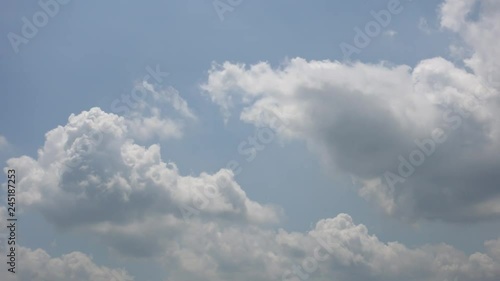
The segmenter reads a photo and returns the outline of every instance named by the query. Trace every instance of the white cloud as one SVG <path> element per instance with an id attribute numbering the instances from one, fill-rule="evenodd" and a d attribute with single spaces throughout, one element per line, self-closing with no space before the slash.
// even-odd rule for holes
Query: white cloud
<path id="1" fill-rule="evenodd" d="M 452 31 L 458 33 L 467 47 L 473 52 L 472 56 L 463 58 L 467 66 L 473 69 L 475 74 L 480 76 L 496 87 L 500 89 L 500 50 L 496 47 L 500 31 L 500 22 L 498 18 L 500 14 L 500 2 L 495 0 L 446 0 L 441 8 L 441 26 Z M 471 17 L 476 12 L 477 16 Z"/>
<path id="2" fill-rule="evenodd" d="M 198 176 L 182 176 L 174 163 L 164 163 L 161 158 L 159 145 L 141 146 L 134 143 L 135 131 L 129 131 L 129 123 L 122 117 L 104 112 L 97 107 L 77 115 L 70 116 L 68 124 L 47 132 L 45 146 L 39 150 L 37 160 L 26 156 L 8 159 L 8 167 L 24 171 L 17 179 L 19 185 L 24 187 L 17 192 L 18 199 L 26 206 L 41 212 L 50 221 L 60 227 L 90 227 L 97 233 L 119 230 L 125 225 L 124 235 L 143 223 L 162 228 L 169 226 L 169 222 L 178 223 L 177 219 L 183 219 L 183 211 L 189 214 L 190 208 L 200 209 L 198 217 L 202 219 L 216 219 L 222 221 L 255 224 L 271 224 L 279 221 L 281 211 L 271 206 L 265 206 L 250 200 L 242 189 L 234 180 L 232 171 L 222 170 L 214 174 L 203 173 Z M 155 245 L 153 238 L 150 245 Z"/>
<path id="3" fill-rule="evenodd" d="M 498 91 L 500 87 L 500 50 L 495 46 L 500 33 L 500 2 L 492 0 L 479 1 L 447 0 L 441 7 L 441 26 L 459 34 L 465 45 L 453 44 L 450 49 L 454 57 L 463 60 L 470 69 L 460 69 L 444 59 L 435 58 L 422 61 L 414 67 L 357 64 L 345 65 L 337 62 L 294 60 L 275 70 L 264 62 L 247 67 L 240 64 L 225 63 L 212 69 L 204 88 L 214 102 L 220 106 L 226 119 L 231 107 L 243 105 L 240 117 L 246 122 L 261 125 L 266 122 L 257 116 L 260 111 L 273 111 L 290 124 L 287 130 L 280 130 L 283 137 L 303 139 L 337 171 L 353 175 L 362 185 L 361 194 L 379 203 L 387 212 L 397 216 L 413 218 L 442 219 L 451 221 L 499 218 L 500 212 L 495 206 L 500 200 L 496 183 L 500 180 L 493 171 L 500 169 L 500 162 L 493 157 L 499 145 Z M 379 177 L 386 171 L 393 171 L 399 165 L 398 155 L 406 156 L 415 149 L 414 140 L 430 137 L 434 129 L 458 124 L 460 129 L 450 133 L 448 140 L 403 187 L 399 186 L 395 189 L 382 183 Z M 447 111 L 460 109 L 473 110 L 471 118 L 463 118 Z M 421 18 L 420 27 L 428 28 L 427 20 Z M 475 108 L 468 106 L 471 101 L 481 105 Z M 475 196 L 467 196 L 473 188 Z"/>
<path id="4" fill-rule="evenodd" d="M 449 280 L 462 280 L 495 281 L 500 277 L 500 261 L 498 255 L 499 240 L 485 242 L 486 253 L 475 253 L 469 256 L 449 245 L 428 245 L 413 249 L 397 242 L 384 243 L 370 233 L 364 225 L 354 223 L 349 215 L 341 214 L 336 217 L 319 221 L 314 229 L 307 233 L 287 232 L 283 230 L 274 231 L 257 228 L 236 226 L 222 227 L 215 224 L 191 224 L 169 249 L 165 257 L 165 262 L 170 270 L 170 280 L 188 279 L 193 280 L 306 280 L 331 280 L 348 281 L 371 280 L 377 281 L 416 280 L 428 281 Z"/>
<path id="5" fill-rule="evenodd" d="M 298 58 L 285 62 L 282 67 L 273 69 L 265 62 L 249 66 L 227 62 L 213 67 L 209 72 L 208 80 L 202 87 L 228 118 L 232 108 L 241 108 L 240 119 L 257 126 L 270 122 L 258 116 L 263 112 L 273 112 L 288 124 L 287 128 L 278 130 L 283 138 L 304 140 L 334 172 L 351 175 L 361 185 L 359 191 L 361 195 L 377 203 L 389 214 L 407 219 L 436 219 L 450 221 L 474 221 L 500 218 L 500 210 L 496 207 L 500 202 L 500 191 L 496 187 L 500 177 L 495 171 L 500 170 L 500 160 L 493 156 L 500 147 L 500 121 L 498 95 L 500 88 L 500 50 L 495 46 L 500 33 L 500 2 L 491 0 L 480 1 L 448 0 L 441 6 L 441 26 L 458 34 L 463 40 L 463 47 L 455 44 L 450 47 L 454 57 L 463 60 L 468 69 L 461 69 L 441 57 L 421 61 L 413 69 L 408 66 L 391 66 L 384 63 L 374 65 L 359 63 L 350 64 L 328 61 L 308 61 Z M 411 156 L 422 154 L 415 142 L 424 142 L 437 132 L 444 132 L 448 140 L 438 148 L 432 147 L 424 165 L 410 171 L 411 177 L 388 181 L 386 171 L 401 176 L 396 170 Z M 420 20 L 420 26 L 428 27 L 426 20 Z"/>
<path id="6" fill-rule="evenodd" d="M 486 87 L 487 83 L 480 77 L 458 68 L 440 57 L 422 61 L 413 69 L 407 66 L 388 66 L 384 64 L 373 65 L 358 63 L 351 65 L 328 61 L 309 61 L 297 58 L 284 64 L 283 68 L 273 69 L 266 62 L 250 66 L 227 63 L 213 67 L 203 88 L 221 108 L 227 118 L 233 106 L 243 106 L 240 117 L 243 121 L 256 125 L 273 125 L 261 117 L 263 112 L 272 112 L 289 125 L 278 130 L 283 138 L 304 140 L 334 171 L 349 174 L 363 184 L 360 191 L 362 195 L 376 202 L 390 214 L 409 219 L 473 220 L 500 217 L 499 210 L 482 204 L 487 200 L 499 200 L 500 193 L 495 187 L 500 178 L 491 171 L 500 169 L 500 161 L 492 156 L 500 147 L 500 122 L 497 108 L 490 102 L 497 98 L 497 90 Z M 386 171 L 395 172 L 400 164 L 399 155 L 406 157 L 417 147 L 415 141 L 430 138 L 436 128 L 448 129 L 449 134 L 447 142 L 441 145 L 417 172 L 395 188 L 384 181 Z M 470 117 L 457 120 L 458 110 L 468 110 L 472 112 Z M 459 121 L 459 128 L 456 132 L 451 129 Z M 468 196 L 472 188 L 476 196 Z"/>

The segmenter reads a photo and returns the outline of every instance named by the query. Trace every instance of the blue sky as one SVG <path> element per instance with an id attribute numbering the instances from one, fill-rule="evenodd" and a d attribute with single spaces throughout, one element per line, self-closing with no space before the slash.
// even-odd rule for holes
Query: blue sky
<path id="1" fill-rule="evenodd" d="M 500 67 L 492 39 L 500 33 L 500 5 L 492 0 L 400 1 L 400 8 L 360 52 L 347 59 L 340 47 L 342 43 L 355 45 L 356 27 L 363 29 L 373 20 L 373 12 L 387 11 L 393 0 L 359 1 L 242 1 L 221 15 L 208 0 L 127 2 L 107 1 L 44 1 L 0 3 L 0 84 L 4 107 L 0 114 L 0 159 L 6 167 L 15 167 L 19 178 L 19 256 L 18 280 L 68 280 L 66 276 L 47 273 L 32 274 L 44 260 L 33 253 L 38 247 L 54 260 L 69 254 L 84 253 L 76 259 L 92 258 L 90 266 L 70 280 L 100 280 L 115 270 L 115 280 L 305 280 L 300 274 L 288 275 L 287 270 L 314 252 L 311 232 L 323 234 L 321 219 L 339 233 L 348 233 L 362 242 L 360 248 L 336 236 L 345 251 L 364 258 L 363 263 L 335 253 L 309 273 L 309 280 L 391 280 L 446 280 L 497 280 L 500 274 L 497 270 L 485 271 L 489 264 L 500 264 L 499 217 L 495 151 L 498 146 L 496 100 L 499 88 L 493 79 Z M 414 140 L 428 139 L 442 122 L 439 117 L 447 108 L 455 112 L 480 87 L 487 87 L 487 101 L 462 120 L 441 146 L 395 191 L 380 183 L 386 170 L 397 171 L 399 155 L 406 157 L 415 150 Z M 223 195 L 191 222 L 170 211 L 190 200 L 184 193 L 198 185 L 214 184 L 229 161 L 237 161 L 242 171 L 230 177 L 230 185 L 215 186 Z M 26 44 L 12 45 L 11 34 L 23 35 L 23 16 L 29 20 L 43 9 L 40 3 L 56 3 L 58 9 Z M 274 136 L 250 162 L 239 147 L 262 130 L 269 127 Z M 223 252 L 225 240 L 213 241 L 215 250 L 205 250 L 194 241 L 211 245 L 212 231 L 224 234 L 232 250 L 256 238 L 255 252 L 240 258 L 240 251 Z M 137 90 L 148 94 L 124 114 L 117 112 L 113 104 Z M 152 171 L 155 161 L 176 164 L 176 169 L 165 167 L 163 183 L 150 183 L 146 161 Z M 88 131 L 97 130 L 102 138 L 90 153 L 78 151 L 77 141 L 87 142 Z M 394 252 L 394 260 L 404 260 L 397 271 L 376 263 L 376 255 L 386 256 Z M 423 261 L 451 255 L 450 265 L 462 269 L 445 271 L 444 264 L 432 269 Z M 287 124 L 281 130 L 259 114 L 272 112 Z M 259 252 L 267 247 L 279 259 L 274 264 Z M 67 161 L 81 157 L 90 168 L 81 164 L 67 168 Z M 151 226 L 146 219 L 167 221 L 171 214 L 173 222 Z M 102 218 L 88 210 L 94 207 L 111 215 Z M 133 231 L 136 226 L 153 235 L 144 237 Z M 152 78 L 151 68 L 161 72 L 160 80 Z M 401 244 L 405 251 L 393 248 L 393 240 Z M 125 163 L 127 152 L 131 158 L 135 165 Z M 65 271 L 65 259 L 56 271 Z M 117 193 L 130 198 L 120 202 Z M 243 243 L 231 240 L 241 234 Z M 476 251 L 485 259 L 476 262 Z M 141 198 L 141 190 L 153 197 Z M 229 201 L 235 209 L 225 211 Z M 5 189 L 0 197 L 5 207 Z M 454 250 L 442 249 L 441 242 Z M 85 189 L 72 189 L 85 183 Z M 275 244 L 264 246 L 270 238 Z M 366 226 L 368 234 L 358 230 Z M 67 119 L 73 114 L 75 123 Z"/>

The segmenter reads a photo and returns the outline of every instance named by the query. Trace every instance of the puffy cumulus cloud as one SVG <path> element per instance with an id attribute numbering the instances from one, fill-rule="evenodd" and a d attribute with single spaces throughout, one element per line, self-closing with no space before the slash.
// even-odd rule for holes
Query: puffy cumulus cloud
<path id="1" fill-rule="evenodd" d="M 213 67 L 209 72 L 208 80 L 202 87 L 221 108 L 226 118 L 234 108 L 241 109 L 240 117 L 243 121 L 257 126 L 266 125 L 272 127 L 271 119 L 262 116 L 278 116 L 286 125 L 276 129 L 282 138 L 304 140 L 311 149 L 319 154 L 329 168 L 337 172 L 352 175 L 361 185 L 359 191 L 361 195 L 379 204 L 387 213 L 407 219 L 440 219 L 452 221 L 475 220 L 499 218 L 500 190 L 496 187 L 499 180 L 500 159 L 494 156 L 500 147 L 500 123 L 498 111 L 498 91 L 479 76 L 457 67 L 443 58 L 435 58 L 422 61 L 415 67 L 356 63 L 350 65 L 329 61 L 307 61 L 296 57 L 277 69 L 264 62 L 249 66 L 227 62 Z M 398 167 L 412 155 L 416 159 L 412 163 L 421 161 L 411 153 L 420 147 L 425 145 L 424 164 L 416 163 L 410 176 L 398 172 Z M 444 142 L 429 144 L 427 140 L 436 135 L 447 138 Z M 400 178 L 386 179 L 387 171 Z"/>
<path id="2" fill-rule="evenodd" d="M 240 116 L 242 120 L 259 126 L 271 123 L 259 113 L 272 112 L 283 120 L 287 128 L 277 128 L 283 138 L 305 140 L 310 148 L 320 154 L 327 165 L 336 171 L 349 174 L 361 185 L 359 194 L 379 204 L 387 213 L 410 219 L 426 218 L 453 221 L 495 219 L 500 218 L 500 190 L 496 187 L 500 177 L 497 172 L 500 167 L 500 160 L 495 156 L 500 144 L 499 98 L 500 82 L 500 50 L 495 46 L 500 33 L 500 2 L 493 0 L 446 0 L 440 7 L 441 26 L 458 34 L 462 41 L 451 46 L 452 54 L 462 59 L 467 69 L 459 68 L 443 58 L 433 58 L 421 61 L 415 67 L 390 65 L 386 63 L 375 65 L 356 63 L 350 65 L 329 61 L 306 61 L 299 58 L 285 62 L 282 67 L 272 68 L 268 63 L 259 63 L 249 66 L 230 63 L 215 65 L 209 72 L 208 80 L 202 87 L 228 118 L 232 108 L 243 106 Z M 409 169 L 403 162 L 422 152 L 415 152 L 417 139 L 421 145 L 429 144 L 424 166 L 417 158 Z M 427 140 L 444 134 L 445 143 L 428 144 Z M 400 178 L 385 176 L 387 171 Z"/>
<path id="3" fill-rule="evenodd" d="M 294 280 L 331 280 L 348 281 L 371 280 L 379 281 L 404 280 L 435 281 L 442 280 L 462 280 L 495 281 L 500 277 L 499 241 L 489 241 L 485 243 L 486 253 L 477 252 L 469 256 L 449 245 L 427 245 L 413 249 L 397 242 L 384 243 L 370 233 L 364 225 L 355 223 L 348 214 L 341 214 L 336 217 L 319 221 L 314 229 L 307 233 L 267 230 L 256 227 L 241 227 L 233 226 L 222 228 L 212 224 L 192 224 L 190 229 L 169 250 L 165 260 L 170 269 L 168 280 Z"/>
<path id="4" fill-rule="evenodd" d="M 8 271 L 9 266 L 7 256 L 10 252 L 7 242 L 8 234 L 4 231 L 8 228 L 6 223 L 7 215 L 7 209 L 0 205 L 0 224 L 1 228 L 0 245 L 0 262 L 2 265 L 0 268 L 0 275 L 3 281 L 86 281 L 90 280 L 101 281 L 131 281 L 136 280 L 123 269 L 114 269 L 103 266 L 96 265 L 90 257 L 80 252 L 74 252 L 57 257 L 51 257 L 48 253 L 41 249 L 33 250 L 22 246 L 16 245 L 16 263 L 15 274 Z"/>
<path id="5" fill-rule="evenodd" d="M 168 238 L 168 245 L 158 259 L 169 268 L 168 280 L 254 280 L 258 281 L 273 280 L 331 280 L 348 281 L 371 280 L 379 281 L 414 280 L 425 281 L 460 280 L 496 281 L 500 276 L 500 240 L 486 241 L 484 253 L 478 252 L 468 256 L 464 253 L 446 244 L 434 245 L 427 245 L 417 248 L 409 248 L 398 242 L 384 243 L 370 233 L 364 225 L 355 223 L 349 215 L 341 214 L 336 217 L 319 221 L 314 229 L 306 233 L 267 229 L 253 225 L 223 225 L 219 222 L 199 221 L 182 225 L 182 234 L 176 233 L 171 229 L 179 229 L 171 219 L 171 226 L 162 228 L 142 227 L 142 231 L 130 232 L 130 236 L 140 236 L 144 242 L 153 237 L 152 233 L 160 233 Z M 110 238 L 109 243 L 117 242 L 115 238 Z M 143 247 L 140 242 L 136 247 Z M 117 241 L 125 243 L 133 241 Z"/>
<path id="6" fill-rule="evenodd" d="M 234 179 L 232 171 L 223 169 L 214 174 L 203 173 L 198 176 L 182 176 L 174 163 L 167 163 L 162 160 L 159 145 L 155 144 L 145 147 L 134 143 L 135 131 L 131 130 L 126 118 L 104 112 L 97 107 L 76 115 L 71 115 L 66 125 L 57 127 L 46 134 L 45 144 L 39 151 L 36 159 L 26 156 L 12 158 L 7 161 L 9 168 L 24 171 L 17 176 L 18 185 L 24 187 L 17 192 L 17 197 L 26 207 L 40 212 L 57 227 L 70 229 L 75 228 L 89 229 L 95 233 L 102 234 L 103 239 L 112 238 L 111 245 L 121 252 L 128 253 L 135 251 L 141 256 L 152 255 L 165 249 L 165 233 L 180 233 L 186 223 L 185 217 L 193 217 L 201 221 L 213 220 L 231 224 L 238 223 L 254 225 L 277 223 L 281 216 L 281 210 L 273 206 L 262 205 L 249 199 L 246 194 Z M 141 240 L 142 233 L 145 237 L 152 236 L 143 242 L 129 243 L 133 240 Z"/>
<path id="7" fill-rule="evenodd" d="M 491 244 L 498 241 L 490 241 L 485 244 L 488 249 L 488 253 L 475 253 L 469 256 L 447 245 L 427 245 L 419 248 L 411 249 L 397 242 L 383 243 L 375 236 L 369 234 L 367 228 L 363 225 L 354 223 L 351 217 L 346 214 L 342 214 L 332 219 L 321 220 L 309 234 L 317 242 L 324 248 L 323 252 L 331 254 L 326 267 L 332 269 L 331 275 L 336 273 L 340 280 L 451 280 L 496 280 L 500 275 L 498 256 L 491 254 L 492 250 Z M 307 256 L 316 257 L 314 251 L 308 250 Z"/>

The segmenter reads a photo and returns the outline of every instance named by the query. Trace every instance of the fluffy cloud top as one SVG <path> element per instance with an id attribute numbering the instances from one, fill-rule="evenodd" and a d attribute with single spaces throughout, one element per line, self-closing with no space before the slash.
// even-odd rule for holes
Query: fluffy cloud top
<path id="1" fill-rule="evenodd" d="M 434 58 L 421 61 L 415 67 L 360 63 L 348 64 L 332 61 L 307 61 L 298 57 L 286 62 L 280 68 L 272 68 L 268 63 L 262 62 L 249 66 L 227 62 L 211 68 L 207 82 L 201 87 L 221 109 L 226 119 L 234 108 L 239 109 L 241 120 L 256 126 L 273 126 L 263 113 L 272 113 L 282 119 L 287 126 L 277 129 L 282 138 L 304 140 L 312 151 L 316 151 L 329 168 L 338 173 L 351 175 L 360 186 L 359 193 L 377 204 L 389 214 L 409 220 L 423 219 L 454 221 L 474 221 L 500 218 L 500 189 L 498 189 L 500 160 L 496 155 L 500 148 L 499 84 L 494 79 L 500 69 L 498 49 L 491 40 L 500 36 L 500 1 L 472 1 L 448 0 L 442 6 L 442 26 L 458 33 L 473 52 L 473 56 L 464 60 L 473 72 L 460 68 L 443 58 Z M 468 15 L 477 7 L 479 15 L 477 21 L 472 21 Z"/>
<path id="2" fill-rule="evenodd" d="M 159 145 L 141 146 L 134 143 L 125 118 L 95 108 L 77 115 L 72 115 L 66 125 L 47 132 L 45 145 L 39 151 L 37 159 L 25 156 L 8 160 L 9 167 L 24 171 L 18 178 L 18 185 L 24 187 L 18 191 L 19 201 L 24 203 L 26 211 L 39 211 L 54 225 L 61 228 L 77 229 L 93 235 L 112 250 L 125 257 L 140 258 L 153 258 L 169 267 L 168 280 L 303 280 L 310 277 L 315 280 L 339 280 L 344 281 L 367 280 L 464 280 L 495 281 L 500 277 L 499 241 L 486 241 L 487 251 L 469 256 L 447 245 L 430 245 L 412 249 L 396 242 L 384 243 L 368 232 L 364 225 L 354 223 L 349 215 L 341 214 L 336 217 L 319 221 L 314 229 L 307 233 L 291 232 L 269 228 L 266 224 L 278 222 L 282 212 L 274 207 L 262 205 L 249 199 L 234 180 L 230 171 L 222 170 L 212 175 L 204 173 L 198 176 L 181 176 L 175 164 L 162 162 Z M 18 276 L 23 280 L 133 280 L 125 272 L 97 266 L 85 255 L 77 252 L 54 259 L 43 251 L 20 248 L 20 256 L 26 269 Z M 181 210 L 192 212 L 187 220 Z M 42 268 L 58 269 L 48 271 Z"/>
<path id="3" fill-rule="evenodd" d="M 25 205 L 39 211 L 58 227 L 65 228 L 89 225 L 98 230 L 112 226 L 133 225 L 137 222 L 150 219 L 167 221 L 173 218 L 182 218 L 199 212 L 201 220 L 209 218 L 235 223 L 266 224 L 278 222 L 281 211 L 271 206 L 264 206 L 249 199 L 239 185 L 234 181 L 232 171 L 222 170 L 212 175 L 204 173 L 198 176 L 181 176 L 175 164 L 162 162 L 159 144 L 146 147 L 135 144 L 131 137 L 135 131 L 129 131 L 129 124 L 125 118 L 103 112 L 97 107 L 77 115 L 70 116 L 68 124 L 47 132 L 45 146 L 38 151 L 38 160 L 25 156 L 8 160 L 8 167 L 24 171 L 18 180 L 18 185 L 23 186 L 18 192 L 18 198 Z"/>

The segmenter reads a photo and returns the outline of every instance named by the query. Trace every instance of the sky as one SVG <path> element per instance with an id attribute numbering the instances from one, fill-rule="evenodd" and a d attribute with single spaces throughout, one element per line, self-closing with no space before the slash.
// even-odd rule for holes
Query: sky
<path id="1" fill-rule="evenodd" d="M 0 274 L 2 281 L 108 281 L 331 280 L 500 281 L 500 110 L 500 51 L 496 46 L 500 31 L 500 2 L 493 0 L 254 1 L 242 0 L 152 0 L 143 2 L 42 0 L 38 1 L 5 1 L 0 4 L 0 92 L 3 101 L 0 113 L 0 187 Z M 15 205 L 9 204 L 9 190 L 15 190 Z M 14 229 L 8 229 L 13 217 L 17 218 Z"/>

